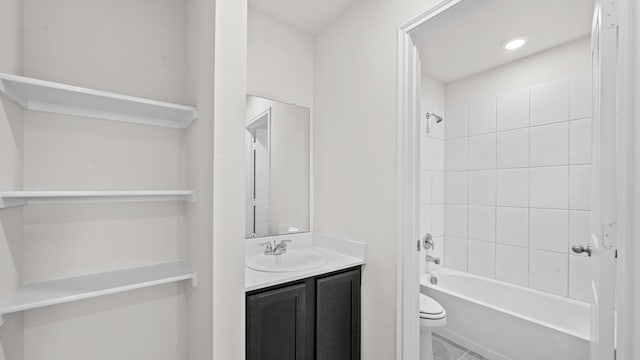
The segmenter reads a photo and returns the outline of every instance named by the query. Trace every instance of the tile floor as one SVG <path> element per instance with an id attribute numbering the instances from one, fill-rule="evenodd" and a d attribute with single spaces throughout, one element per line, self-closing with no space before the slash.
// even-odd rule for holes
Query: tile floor
<path id="1" fill-rule="evenodd" d="M 433 338 L 434 360 L 490 360 L 465 348 L 443 337 L 433 333 Z"/>

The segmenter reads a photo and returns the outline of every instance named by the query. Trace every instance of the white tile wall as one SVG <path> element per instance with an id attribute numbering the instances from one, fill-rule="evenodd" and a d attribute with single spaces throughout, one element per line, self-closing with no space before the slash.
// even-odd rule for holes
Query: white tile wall
<path id="1" fill-rule="evenodd" d="M 458 238 L 450 236 L 445 236 L 444 260 L 444 266 L 451 269 L 463 271 L 467 271 L 467 246 L 468 242 L 466 238 Z"/>
<path id="2" fill-rule="evenodd" d="M 529 143 L 529 128 L 525 128 L 516 130 L 500 132 L 497 135 L 497 168 L 520 168 L 529 166 L 529 152 L 530 148 Z"/>
<path id="3" fill-rule="evenodd" d="M 566 253 L 568 249 L 569 231 L 569 217 L 568 210 L 542 209 L 531 208 L 530 211 L 530 225 L 529 230 L 530 248 Z"/>
<path id="4" fill-rule="evenodd" d="M 568 256 L 564 254 L 541 250 L 529 249 L 529 286 L 534 289 L 562 296 L 568 296 Z"/>
<path id="5" fill-rule="evenodd" d="M 494 133 L 469 137 L 469 170 L 492 169 L 496 169 L 496 133 Z"/>
<path id="6" fill-rule="evenodd" d="M 471 240 L 475 240 L 489 242 L 495 242 L 496 207 L 492 206 L 469 206 L 468 211 L 468 238 Z"/>
<path id="7" fill-rule="evenodd" d="M 499 131 L 522 128 L 525 128 L 529 126 L 530 109 L 530 89 L 524 89 L 501 95 L 497 99 L 497 130 Z"/>
<path id="8" fill-rule="evenodd" d="M 521 247 L 502 245 L 496 245 L 496 279 L 518 285 L 523 286 L 528 286 L 529 272 L 529 253 L 527 248 Z"/>
<path id="9" fill-rule="evenodd" d="M 467 238 L 467 215 L 468 207 L 465 205 L 445 205 L 445 235 L 450 236 L 462 238 Z"/>
<path id="10" fill-rule="evenodd" d="M 469 135 L 476 135 L 488 133 L 495 133 L 496 129 L 496 97 L 491 97 L 489 98 L 481 99 L 470 104 L 469 109 Z"/>
<path id="11" fill-rule="evenodd" d="M 556 167 L 530 168 L 530 203 L 531 207 L 564 209 L 568 208 L 569 180 L 569 168 L 566 166 L 560 166 Z"/>
<path id="12" fill-rule="evenodd" d="M 445 138 L 450 139 L 468 136 L 468 105 L 463 105 L 465 106 L 454 107 L 446 109 L 445 114 Z"/>
<path id="13" fill-rule="evenodd" d="M 571 244 L 586 244 L 589 239 L 591 156 L 591 76 L 586 75 L 564 79 L 505 94 L 481 98 L 468 104 L 447 109 L 444 121 L 445 140 L 434 137 L 425 145 L 435 149 L 421 153 L 431 157 L 423 165 L 421 189 L 431 187 L 431 195 L 420 197 L 430 218 L 425 224 L 444 245 L 438 252 L 444 260 L 444 266 L 583 301 L 591 301 L 588 276 L 589 258 L 585 255 L 573 254 L 570 249 Z M 437 154 L 444 149 L 444 157 Z"/>
<path id="14" fill-rule="evenodd" d="M 523 169 L 501 169 L 497 170 L 497 206 L 512 206 L 529 207 L 529 171 L 528 167 Z"/>
<path id="15" fill-rule="evenodd" d="M 468 137 L 456 139 L 450 140 L 446 140 L 445 145 L 445 167 L 446 171 L 453 171 L 468 170 Z"/>
<path id="16" fill-rule="evenodd" d="M 591 162 L 591 118 L 576 120 L 570 122 L 570 164 L 585 164 Z"/>
<path id="17" fill-rule="evenodd" d="M 445 173 L 445 202 L 448 204 L 466 204 L 468 197 L 468 172 L 464 171 L 460 171 L 458 172 L 449 172 Z"/>
<path id="18" fill-rule="evenodd" d="M 532 87 L 531 90 L 530 104 L 531 118 L 530 125 L 538 125 L 564 121 L 569 120 L 569 81 L 566 79 L 556 81 Z"/>
<path id="19" fill-rule="evenodd" d="M 469 205 L 495 205 L 496 201 L 496 170 L 480 170 L 478 171 L 469 171 Z"/>
<path id="20" fill-rule="evenodd" d="M 569 163 L 569 122 L 564 122 L 560 123 L 533 127 L 530 130 L 531 147 L 530 148 L 531 153 L 530 162 L 530 166 L 542 166 L 565 165 Z"/>
<path id="21" fill-rule="evenodd" d="M 468 272 L 478 275 L 490 278 L 495 278 L 495 273 L 496 269 L 495 264 L 495 259 L 496 255 L 495 244 L 481 241 L 468 240 Z"/>
<path id="22" fill-rule="evenodd" d="M 496 212 L 496 242 L 501 244 L 525 247 L 525 248 L 529 246 L 529 208 L 505 207 L 497 207 Z"/>

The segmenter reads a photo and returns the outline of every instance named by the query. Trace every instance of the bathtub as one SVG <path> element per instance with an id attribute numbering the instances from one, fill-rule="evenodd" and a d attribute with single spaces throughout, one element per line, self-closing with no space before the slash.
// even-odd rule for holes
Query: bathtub
<path id="1" fill-rule="evenodd" d="M 429 274 L 422 274 L 421 279 L 421 292 L 435 299 L 445 308 L 447 315 L 447 326 L 435 332 L 492 360 L 589 360 L 589 333 L 590 305 L 585 303 L 457 271 L 442 268 L 431 273 L 438 278 L 438 285 L 431 285 Z"/>

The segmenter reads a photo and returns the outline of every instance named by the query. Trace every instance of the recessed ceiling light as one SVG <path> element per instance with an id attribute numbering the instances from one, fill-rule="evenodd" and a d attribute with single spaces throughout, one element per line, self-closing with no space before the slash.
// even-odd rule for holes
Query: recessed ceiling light
<path id="1" fill-rule="evenodd" d="M 515 50 L 520 48 L 527 42 L 527 38 L 522 36 L 518 36 L 520 37 L 516 37 L 506 40 L 503 44 L 504 49 L 509 50 Z"/>

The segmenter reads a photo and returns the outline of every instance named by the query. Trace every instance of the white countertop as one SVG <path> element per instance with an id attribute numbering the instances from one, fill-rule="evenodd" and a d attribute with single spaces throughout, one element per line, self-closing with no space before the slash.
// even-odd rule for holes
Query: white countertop
<path id="1" fill-rule="evenodd" d="M 324 247 L 314 246 L 313 249 L 327 257 L 327 261 L 319 267 L 307 270 L 294 272 L 264 272 L 258 271 L 245 267 L 245 291 L 247 292 L 293 281 L 328 273 L 364 264 L 364 259 L 347 255 L 337 251 L 330 250 Z"/>

